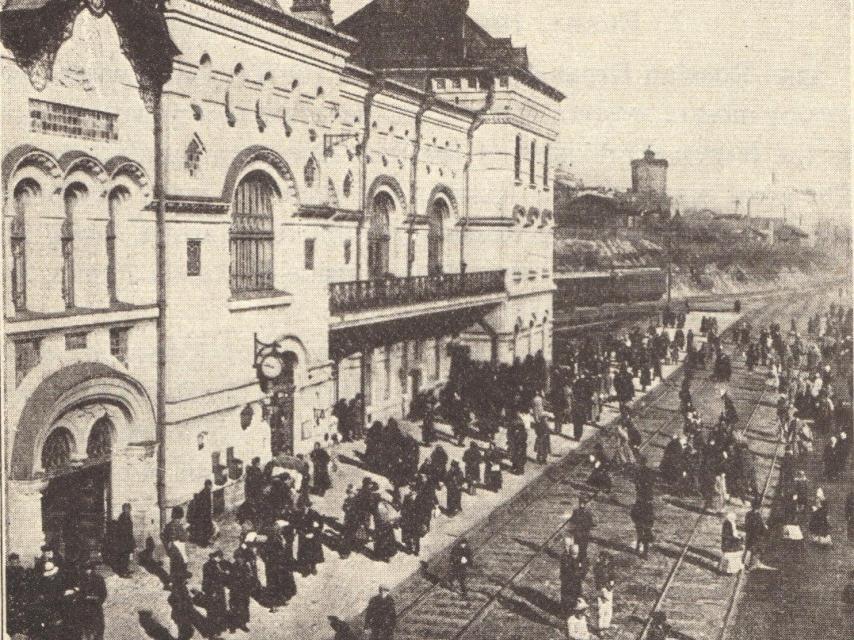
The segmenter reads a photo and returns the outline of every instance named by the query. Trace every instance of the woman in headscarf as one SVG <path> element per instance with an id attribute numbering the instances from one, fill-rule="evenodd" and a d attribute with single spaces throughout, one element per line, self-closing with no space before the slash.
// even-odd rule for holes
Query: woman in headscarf
<path id="1" fill-rule="evenodd" d="M 719 568 L 721 574 L 729 575 L 737 573 L 742 569 L 743 563 L 743 543 L 742 538 L 738 531 L 736 523 L 736 518 L 734 512 L 728 512 L 722 522 L 721 535 L 721 558 Z"/>

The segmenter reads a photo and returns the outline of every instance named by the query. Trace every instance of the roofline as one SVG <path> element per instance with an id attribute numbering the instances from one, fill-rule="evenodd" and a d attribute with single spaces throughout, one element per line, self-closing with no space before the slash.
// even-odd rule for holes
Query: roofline
<path id="1" fill-rule="evenodd" d="M 458 66 L 428 67 L 383 67 L 378 69 L 382 71 L 402 71 L 461 72 L 467 71 L 480 72 L 489 72 L 495 75 L 506 73 L 514 76 L 521 80 L 527 80 L 530 85 L 558 102 L 562 102 L 566 96 L 562 92 L 541 80 L 531 72 L 518 66 L 511 66 L 462 65 Z"/>
<path id="2" fill-rule="evenodd" d="M 190 0 L 191 2 L 203 4 L 215 4 L 229 7 L 240 11 L 283 28 L 288 29 L 338 48 L 348 51 L 358 42 L 356 38 L 333 29 L 308 21 L 299 18 L 288 13 L 276 11 L 265 6 L 257 4 L 251 0 Z"/>
<path id="3" fill-rule="evenodd" d="M 433 93 L 422 90 L 400 81 L 391 78 L 385 77 L 382 71 L 371 71 L 349 62 L 345 64 L 344 72 L 363 80 L 369 81 L 373 80 L 378 81 L 383 80 L 387 86 L 400 93 L 418 100 L 423 100 L 429 97 L 434 98 L 436 107 L 437 105 L 448 111 L 471 118 L 475 115 L 475 112 L 462 106 L 447 101 Z"/>

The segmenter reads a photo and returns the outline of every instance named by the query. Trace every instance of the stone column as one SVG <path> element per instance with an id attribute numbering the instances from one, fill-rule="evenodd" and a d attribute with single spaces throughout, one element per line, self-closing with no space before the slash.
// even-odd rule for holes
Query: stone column
<path id="1" fill-rule="evenodd" d="M 42 478 L 32 480 L 12 480 L 7 483 L 7 497 L 6 532 L 7 552 L 15 552 L 20 555 L 22 564 L 31 566 L 35 558 L 41 554 L 41 547 L 45 542 L 42 520 L 42 494 L 47 486 L 47 481 Z"/>

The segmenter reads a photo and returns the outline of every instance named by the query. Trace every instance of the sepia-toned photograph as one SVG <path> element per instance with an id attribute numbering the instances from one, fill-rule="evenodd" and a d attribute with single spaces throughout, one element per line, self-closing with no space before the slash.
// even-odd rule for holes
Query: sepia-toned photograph
<path id="1" fill-rule="evenodd" d="M 2 346 L 0 350 L 2 626 L 6 640 L 848 640 L 854 637 L 854 288 L 852 284 L 852 4 L 839 0 L 0 0 L 0 159 L 2 163 Z"/>

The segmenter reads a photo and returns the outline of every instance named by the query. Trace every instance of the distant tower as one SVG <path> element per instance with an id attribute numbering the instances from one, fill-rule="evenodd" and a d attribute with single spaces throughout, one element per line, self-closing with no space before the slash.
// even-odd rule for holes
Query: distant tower
<path id="1" fill-rule="evenodd" d="M 668 163 L 666 159 L 656 159 L 653 151 L 649 148 L 645 151 L 643 159 L 636 159 L 631 161 L 632 179 L 632 191 L 639 193 L 662 196 L 666 196 L 666 183 Z"/>
<path id="2" fill-rule="evenodd" d="M 301 19 L 329 28 L 333 27 L 331 0 L 294 0 L 290 12 L 293 15 Z"/>

